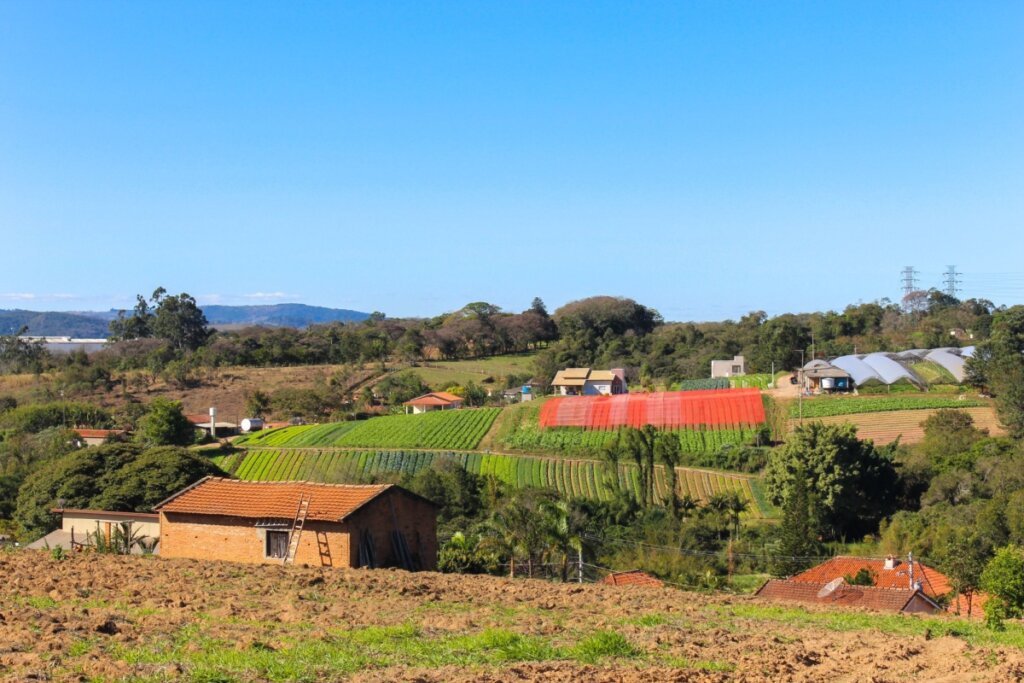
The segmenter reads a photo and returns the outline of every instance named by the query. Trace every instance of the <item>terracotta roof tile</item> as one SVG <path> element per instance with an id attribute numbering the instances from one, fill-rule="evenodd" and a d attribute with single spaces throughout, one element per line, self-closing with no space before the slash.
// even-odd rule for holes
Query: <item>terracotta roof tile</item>
<path id="1" fill-rule="evenodd" d="M 113 435 L 121 435 L 125 433 L 125 430 L 113 429 L 75 429 L 74 431 L 83 438 L 106 438 Z"/>
<path id="2" fill-rule="evenodd" d="M 207 477 L 155 506 L 154 510 L 165 512 L 240 517 L 254 519 L 294 519 L 301 497 L 309 496 L 310 501 L 307 519 L 318 521 L 340 521 L 394 485 L 344 485 L 289 481 L 279 482 L 255 482 L 212 477 Z"/>
<path id="3" fill-rule="evenodd" d="M 839 556 L 791 577 L 790 581 L 822 585 L 836 578 L 855 575 L 862 569 L 867 569 L 875 574 L 875 587 L 886 589 L 910 589 L 910 575 L 909 566 L 906 560 L 897 558 L 893 569 L 885 569 L 885 559 Z M 938 599 L 952 592 L 953 588 L 947 576 L 931 567 L 915 560 L 913 564 L 913 581 L 920 582 L 922 592 L 934 599 Z M 982 607 L 987 599 L 986 594 L 978 593 L 972 599 L 972 616 L 983 615 Z M 960 595 L 949 607 L 949 611 L 967 615 L 967 599 Z"/>
<path id="4" fill-rule="evenodd" d="M 631 570 L 622 572 L 612 573 L 604 577 L 600 583 L 611 585 L 621 586 L 626 585 L 639 586 L 661 587 L 664 585 L 662 581 L 640 570 Z"/>
<path id="5" fill-rule="evenodd" d="M 924 604 L 931 604 L 933 610 L 937 612 L 941 609 L 933 603 L 925 602 L 927 598 L 918 591 L 894 588 L 879 588 L 867 586 L 854 586 L 845 584 L 828 596 L 819 598 L 818 593 L 824 585 L 791 580 L 770 580 L 755 593 L 756 596 L 768 599 L 847 607 L 858 607 L 878 611 L 901 612 L 917 594 Z"/>
<path id="6" fill-rule="evenodd" d="M 404 402 L 404 405 L 450 405 L 450 404 L 464 401 L 463 397 L 458 396 L 447 392 L 432 392 Z"/>

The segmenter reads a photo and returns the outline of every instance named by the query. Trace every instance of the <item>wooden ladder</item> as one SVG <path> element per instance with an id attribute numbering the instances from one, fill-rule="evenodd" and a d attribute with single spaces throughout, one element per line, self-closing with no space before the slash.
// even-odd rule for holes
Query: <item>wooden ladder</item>
<path id="1" fill-rule="evenodd" d="M 291 530 L 286 554 L 283 560 L 283 564 L 287 564 L 294 561 L 298 546 L 300 537 L 307 516 L 311 497 L 304 494 L 300 499 Z"/>

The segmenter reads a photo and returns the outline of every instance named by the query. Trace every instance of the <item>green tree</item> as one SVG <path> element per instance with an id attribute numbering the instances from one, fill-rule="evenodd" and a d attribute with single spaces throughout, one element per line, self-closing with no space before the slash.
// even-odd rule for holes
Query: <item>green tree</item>
<path id="1" fill-rule="evenodd" d="M 258 418 L 262 418 L 269 412 L 271 405 L 271 399 L 270 395 L 260 389 L 256 389 L 246 397 L 245 408 L 249 416 Z"/>
<path id="2" fill-rule="evenodd" d="M 145 450 L 121 466 L 106 473 L 99 483 L 98 490 L 90 501 L 90 505 L 99 509 L 116 510 L 147 510 L 173 493 L 208 475 L 222 474 L 207 458 L 180 447 L 164 446 Z"/>
<path id="3" fill-rule="evenodd" d="M 949 578 L 954 592 L 958 596 L 964 596 L 966 603 L 968 616 L 972 616 L 973 598 L 980 586 L 981 576 L 987 562 L 990 558 L 989 545 L 976 537 L 960 534 L 947 546 L 946 559 L 942 564 L 942 568 Z M 959 614 L 960 605 L 958 600 L 957 605 L 957 613 Z"/>
<path id="4" fill-rule="evenodd" d="M 817 539 L 818 533 L 815 505 L 808 486 L 808 478 L 805 472 L 799 469 L 794 473 L 792 484 L 783 506 L 783 517 L 777 533 L 778 548 L 771 572 L 777 576 L 791 576 L 813 564 L 813 558 L 821 554 L 821 547 Z"/>
<path id="5" fill-rule="evenodd" d="M 168 297 L 164 288 L 158 287 L 148 301 L 141 295 L 137 295 L 137 303 L 130 316 L 123 310 L 118 312 L 118 317 L 110 323 L 109 330 L 111 339 L 119 341 L 153 337 L 167 341 L 172 348 L 179 352 L 194 351 L 203 345 L 211 335 L 207 319 L 193 297 L 186 293 Z"/>
<path id="6" fill-rule="evenodd" d="M 678 492 L 677 475 L 676 467 L 681 463 L 681 449 L 680 442 L 677 436 L 670 432 L 661 432 L 658 437 L 655 444 L 655 448 L 658 459 L 663 466 L 666 476 L 666 483 L 668 490 L 665 497 L 665 504 L 670 510 L 674 518 L 680 519 L 682 512 L 681 503 Z"/>
<path id="7" fill-rule="evenodd" d="M 1012 435 L 1018 438 L 1024 436 L 1024 306 L 1018 305 L 995 313 L 992 318 L 990 338 L 977 345 L 975 355 L 967 361 L 967 374 L 968 382 L 991 393 L 994 397 L 998 414 L 1002 423 Z"/>
<path id="8" fill-rule="evenodd" d="M 892 512 L 897 475 L 891 458 L 874 447 L 872 442 L 859 440 L 856 435 L 856 427 L 850 424 L 834 425 L 813 422 L 797 427 L 784 446 L 771 454 L 766 468 L 765 483 L 772 503 L 783 507 L 790 496 L 798 475 L 806 478 L 808 487 L 815 492 L 821 526 L 832 537 L 858 537 L 875 530 L 879 521 Z"/>
<path id="9" fill-rule="evenodd" d="M 992 626 L 1002 628 L 1002 619 L 1024 617 L 1024 553 L 1018 546 L 1007 546 L 1000 549 L 988 563 L 982 573 L 980 579 L 981 588 L 990 596 L 985 605 L 986 619 Z"/>
<path id="10" fill-rule="evenodd" d="M 140 419 L 135 437 L 138 442 L 147 446 L 177 445 L 184 446 L 194 443 L 195 439 L 195 428 L 183 414 L 181 402 L 159 397 L 150 402 L 148 413 Z"/>

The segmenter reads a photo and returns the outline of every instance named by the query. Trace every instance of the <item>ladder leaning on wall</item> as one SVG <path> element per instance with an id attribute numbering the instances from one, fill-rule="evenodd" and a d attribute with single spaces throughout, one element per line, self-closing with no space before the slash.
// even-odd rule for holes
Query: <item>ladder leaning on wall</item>
<path id="1" fill-rule="evenodd" d="M 283 559 L 283 564 L 287 564 L 294 561 L 298 546 L 300 537 L 308 512 L 311 496 L 303 495 L 300 499 L 289 536 L 287 551 Z"/>

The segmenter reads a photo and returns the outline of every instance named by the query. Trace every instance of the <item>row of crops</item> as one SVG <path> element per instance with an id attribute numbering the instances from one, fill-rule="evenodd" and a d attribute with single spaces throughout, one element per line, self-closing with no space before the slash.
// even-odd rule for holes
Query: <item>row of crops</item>
<path id="1" fill-rule="evenodd" d="M 730 388 L 730 381 L 726 378 L 704 378 L 700 379 L 692 379 L 682 380 L 679 385 L 679 391 L 686 391 L 724 389 Z"/>
<path id="2" fill-rule="evenodd" d="M 987 404 L 981 400 L 944 396 L 918 395 L 920 394 L 879 397 L 820 397 L 802 401 L 802 414 L 804 418 L 826 417 L 866 413 L 908 410 L 949 408 L 954 409 L 983 406 Z M 801 409 L 799 402 L 793 401 L 789 407 L 790 417 L 798 417 Z"/>
<path id="3" fill-rule="evenodd" d="M 475 474 L 495 477 L 514 487 L 542 487 L 555 489 L 568 497 L 607 499 L 612 497 L 611 478 L 605 465 L 597 461 L 477 453 L 391 450 L 348 451 L 310 451 L 255 449 L 211 458 L 220 468 L 241 479 L 261 481 L 299 480 L 333 483 L 350 483 L 392 480 L 403 475 L 412 475 L 443 460 L 449 460 Z M 741 475 L 677 467 L 678 492 L 705 503 L 715 494 L 734 492 L 749 503 L 749 517 L 769 517 L 756 479 Z M 623 463 L 618 470 L 619 485 L 639 493 L 637 467 Z M 656 474 L 656 488 L 659 498 L 667 492 L 664 469 L 659 467 Z"/>
<path id="4" fill-rule="evenodd" d="M 362 421 L 288 427 L 244 436 L 235 441 L 236 445 L 251 448 L 267 447 L 300 448 L 334 447 L 349 448 L 413 448 L 466 450 L 476 448 L 500 412 L 499 407 L 461 410 L 437 411 L 416 415 L 404 415 L 377 417 Z"/>
<path id="5" fill-rule="evenodd" d="M 732 428 L 759 425 L 765 423 L 765 412 L 760 390 L 747 388 L 629 394 L 601 396 L 556 397 L 545 402 L 539 412 L 540 427 L 580 427 L 590 429 L 614 429 L 625 426 L 639 427 L 647 425 L 668 429 L 691 427 L 715 427 Z"/>
<path id="6" fill-rule="evenodd" d="M 503 448 L 526 451 L 559 452 L 567 455 L 596 456 L 605 448 L 614 444 L 621 430 L 591 430 L 569 427 L 554 427 L 543 429 L 534 423 L 523 421 L 513 430 L 503 431 L 498 437 L 498 443 Z M 682 452 L 695 454 L 718 453 L 725 445 L 754 445 L 761 431 L 754 428 L 735 428 L 731 429 L 689 429 L 669 430 L 679 438 Z"/>

